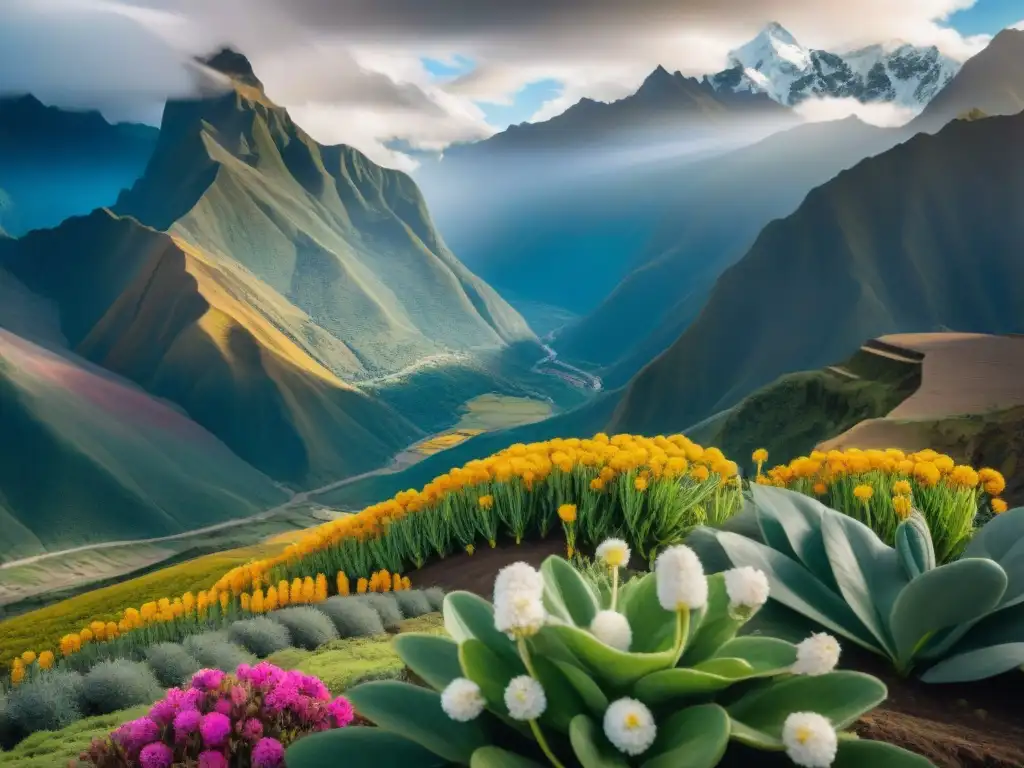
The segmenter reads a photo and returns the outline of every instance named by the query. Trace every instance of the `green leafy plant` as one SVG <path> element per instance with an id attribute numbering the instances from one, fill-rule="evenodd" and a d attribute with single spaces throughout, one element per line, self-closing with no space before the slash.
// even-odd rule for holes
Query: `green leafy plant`
<path id="1" fill-rule="evenodd" d="M 928 525 L 920 514 L 913 512 L 897 527 L 894 547 L 886 546 L 868 526 L 799 493 L 772 487 L 752 486 L 752 507 L 762 542 L 737 533 L 701 528 L 693 537 L 711 537 L 718 542 L 733 565 L 759 568 L 768 575 L 773 600 L 876 654 L 889 658 L 900 674 L 918 674 L 924 681 L 936 683 L 973 681 L 1000 674 L 1024 664 L 1024 507 L 1001 514 L 977 532 L 959 560 L 938 567 Z"/>
<path id="2" fill-rule="evenodd" d="M 713 768 L 724 758 L 732 742 L 757 750 L 782 753 L 805 768 L 877 766 L 911 768 L 932 765 L 925 759 L 888 744 L 860 740 L 843 730 L 886 698 L 886 687 L 876 678 L 856 672 L 834 671 L 840 646 L 830 635 L 815 635 L 798 645 L 767 637 L 737 637 L 737 632 L 768 599 L 765 575 L 746 567 L 707 578 L 697 554 L 684 545 L 663 550 L 653 572 L 620 588 L 616 574 L 630 559 L 626 542 L 611 539 L 598 547 L 598 557 L 612 569 L 612 588 L 605 609 L 596 591 L 564 558 L 550 557 L 538 571 L 523 562 L 507 566 L 496 578 L 494 604 L 467 592 L 451 592 L 445 599 L 444 618 L 449 637 L 406 634 L 394 640 L 398 654 L 426 687 L 394 681 L 365 683 L 346 692 L 359 714 L 376 725 L 309 737 L 287 751 L 288 768 L 333 768 L 342 754 L 348 767 L 408 764 L 419 767 L 469 765 L 475 768 L 528 768 L 542 766 L 596 768 Z"/>

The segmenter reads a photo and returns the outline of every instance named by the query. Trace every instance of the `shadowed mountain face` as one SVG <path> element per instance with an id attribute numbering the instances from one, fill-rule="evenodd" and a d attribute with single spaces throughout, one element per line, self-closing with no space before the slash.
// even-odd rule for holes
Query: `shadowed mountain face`
<path id="1" fill-rule="evenodd" d="M 38 335 L 46 327 L 51 339 L 61 338 L 77 354 L 144 387 L 149 393 L 179 404 L 189 416 L 227 444 L 237 455 L 265 473 L 294 486 L 306 487 L 378 467 L 419 434 L 416 429 L 386 406 L 346 384 L 275 326 L 259 306 L 288 307 L 285 301 L 243 271 L 235 270 L 184 242 L 101 210 L 87 217 L 71 219 L 56 229 L 34 232 L 18 240 L 0 241 L 0 268 L 35 300 L 34 322 L 26 322 L 22 311 L 21 326 Z M 13 321 L 0 310 L 0 325 L 13 326 Z"/>
<path id="2" fill-rule="evenodd" d="M 1024 115 L 954 122 L 934 136 L 922 135 L 860 164 L 811 192 L 795 213 L 766 227 L 745 257 L 720 277 L 704 309 L 673 345 L 631 381 L 610 426 L 617 430 L 662 432 L 687 427 L 739 401 L 746 394 L 788 372 L 821 367 L 841 358 L 864 339 L 891 333 L 945 330 L 1003 333 L 1024 331 L 1024 263 L 1019 256 L 1024 238 L 1024 223 L 1016 213 L 1024 187 L 1024 152 L 1018 139 L 1024 126 Z"/>
<path id="3" fill-rule="evenodd" d="M 134 183 L 145 167 L 157 139 L 157 129 L 144 125 L 107 123 L 98 112 L 73 112 L 45 106 L 32 96 L 0 99 L 0 226 L 14 237 L 32 229 L 54 226 L 68 216 L 82 214 L 115 201 L 120 191 Z"/>
<path id="4" fill-rule="evenodd" d="M 270 480 L 237 457 L 226 446 L 175 409 L 128 382 L 69 353 L 41 347 L 0 328 L 0 429 L 14 450 L 5 451 L 0 466 L 0 562 L 91 543 L 166 536 L 252 515 L 286 500 L 287 495 Z"/>
<path id="5" fill-rule="evenodd" d="M 445 238 L 473 270 L 510 298 L 559 306 L 580 313 L 592 309 L 634 265 L 630 261 L 660 221 L 674 214 L 668 203 L 694 161 L 759 138 L 796 121 L 790 111 L 763 94 L 716 92 L 711 85 L 657 68 L 634 95 L 608 104 L 585 99 L 549 121 L 513 126 L 486 141 L 447 148 L 441 161 L 426 164 L 416 172 Z"/>

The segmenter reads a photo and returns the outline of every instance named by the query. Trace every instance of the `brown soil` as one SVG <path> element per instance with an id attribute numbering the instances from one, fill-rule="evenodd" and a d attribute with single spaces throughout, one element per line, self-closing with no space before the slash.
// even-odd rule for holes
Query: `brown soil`
<path id="1" fill-rule="evenodd" d="M 1012 673 L 978 683 L 957 685 L 929 685 L 913 679 L 907 680 L 897 676 L 882 658 L 853 649 L 846 644 L 841 668 L 861 670 L 879 677 L 889 687 L 889 696 L 884 704 L 861 719 L 854 730 L 863 737 L 895 744 L 927 757 L 938 768 L 1024 768 L 1024 697 L 1020 693 L 1020 674 Z M 537 567 L 550 554 L 564 554 L 564 542 L 559 535 L 546 540 L 524 542 L 518 547 L 508 541 L 495 549 L 477 550 L 474 555 L 452 555 L 442 560 L 432 562 L 414 575 L 417 587 L 440 586 L 447 590 L 462 589 L 490 599 L 495 577 L 500 568 L 521 560 Z"/>

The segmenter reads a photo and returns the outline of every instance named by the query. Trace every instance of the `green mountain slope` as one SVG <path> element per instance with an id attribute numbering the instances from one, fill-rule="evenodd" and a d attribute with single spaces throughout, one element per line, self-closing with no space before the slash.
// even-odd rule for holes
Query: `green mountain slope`
<path id="1" fill-rule="evenodd" d="M 165 536 L 255 514 L 286 500 L 287 495 L 263 475 L 238 458 L 227 447 L 176 410 L 125 381 L 72 355 L 54 352 L 0 329 L 0 431 L 4 436 L 0 467 L 0 562 L 96 542 Z"/>
<path id="2" fill-rule="evenodd" d="M 168 235 L 102 210 L 85 217 L 70 219 L 56 229 L 37 231 L 17 240 L 0 241 L 0 268 L 20 283 L 36 302 L 30 318 L 20 315 L 22 332 L 40 333 L 48 321 L 51 338 L 58 334 L 80 355 L 143 386 L 149 392 L 179 404 L 195 420 L 259 470 L 296 487 L 308 487 L 379 467 L 421 433 L 387 406 L 343 382 L 273 323 L 274 307 L 288 308 L 287 302 L 249 274 Z M 13 321 L 0 312 L 0 322 L 10 327 Z"/>
<path id="3" fill-rule="evenodd" d="M 1018 139 L 1024 124 L 1024 115 L 953 122 L 936 135 L 921 135 L 879 156 L 864 161 L 811 192 L 795 214 L 767 225 L 745 257 L 721 276 L 701 313 L 670 348 L 644 368 L 628 386 L 611 425 L 613 429 L 660 432 L 688 427 L 738 402 L 741 398 L 785 373 L 822 367 L 840 358 L 864 339 L 891 333 L 950 329 L 998 333 L 1024 330 L 1024 264 L 1018 256 L 1024 240 L 1024 224 L 1017 212 L 1024 176 L 1024 151 Z"/>
<path id="4" fill-rule="evenodd" d="M 536 341 L 525 322 L 486 284 L 466 269 L 447 248 L 434 228 L 420 192 L 408 175 L 379 167 L 350 146 L 320 146 L 268 99 L 242 56 L 228 53 L 209 61 L 230 70 L 234 87 L 222 96 L 167 104 L 158 145 L 143 178 L 119 200 L 115 211 L 177 236 L 218 260 L 238 264 L 308 317 L 306 328 L 288 327 L 295 336 L 315 334 L 345 346 L 354 359 L 341 359 L 318 341 L 316 356 L 327 368 L 356 380 L 395 373 L 428 357 Z"/>
<path id="5" fill-rule="evenodd" d="M 110 124 L 97 112 L 76 112 L 45 106 L 32 96 L 0 99 L 0 197 L 0 226 L 15 237 L 31 229 L 54 226 L 68 216 L 86 213 L 95 208 L 113 203 L 121 190 L 131 185 L 143 171 L 156 143 L 158 130 L 148 126 L 132 124 Z"/>

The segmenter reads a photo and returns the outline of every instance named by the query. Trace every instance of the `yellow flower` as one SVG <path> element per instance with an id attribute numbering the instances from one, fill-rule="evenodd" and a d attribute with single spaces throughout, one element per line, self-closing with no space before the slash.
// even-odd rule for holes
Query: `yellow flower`
<path id="1" fill-rule="evenodd" d="M 976 487 L 979 481 L 979 476 L 977 472 L 969 466 L 959 465 L 953 468 L 949 475 L 948 481 L 951 485 L 967 488 L 972 488 Z"/>
<path id="2" fill-rule="evenodd" d="M 26 651 L 22 653 L 20 658 L 24 665 L 29 666 L 35 662 L 37 657 L 34 651 Z"/>
<path id="3" fill-rule="evenodd" d="M 478 502 L 480 507 L 485 510 L 489 510 L 493 507 L 494 501 L 493 496 L 488 494 L 479 497 Z"/>
<path id="4" fill-rule="evenodd" d="M 927 487 L 935 487 L 941 478 L 941 473 L 937 467 L 932 463 L 925 461 L 916 463 L 913 468 L 914 475 L 921 484 Z"/>
<path id="5" fill-rule="evenodd" d="M 402 582 L 403 590 L 411 590 L 411 582 L 410 578 L 406 576 L 402 578 Z"/>
<path id="6" fill-rule="evenodd" d="M 396 573 L 392 575 L 392 591 L 401 591 L 402 587 L 402 580 L 400 574 Z"/>
<path id="7" fill-rule="evenodd" d="M 1000 498 L 992 498 L 990 502 L 992 510 L 996 514 L 1001 514 L 1007 511 L 1008 506 L 1006 501 Z"/>
<path id="8" fill-rule="evenodd" d="M 564 504 L 559 506 L 557 514 L 562 521 L 568 524 L 572 524 L 576 521 L 577 513 L 577 507 L 573 504 Z"/>
<path id="9" fill-rule="evenodd" d="M 368 589 L 368 582 L 366 578 L 359 578 L 357 582 L 357 594 L 365 594 Z"/>
<path id="10" fill-rule="evenodd" d="M 600 492 L 604 490 L 604 481 L 599 477 L 595 477 L 590 482 L 590 488 L 596 492 Z"/>
<path id="11" fill-rule="evenodd" d="M 855 487 L 853 493 L 856 498 L 866 504 L 871 498 L 874 491 L 872 486 L 863 484 Z"/>
<path id="12" fill-rule="evenodd" d="M 755 483 L 761 485 L 772 485 L 772 481 L 770 477 L 762 474 L 758 474 L 755 479 Z"/>
<path id="13" fill-rule="evenodd" d="M 649 482 L 647 478 L 642 476 L 637 476 L 634 481 L 634 488 L 639 492 L 643 492 L 648 489 Z"/>
<path id="14" fill-rule="evenodd" d="M 474 554 L 475 548 L 473 544 L 468 544 L 470 545 L 466 545 L 465 550 L 467 554 L 468 555 L 472 556 Z"/>
<path id="15" fill-rule="evenodd" d="M 752 460 L 759 466 L 764 464 L 767 460 L 769 455 L 767 450 L 763 448 L 759 448 L 753 452 L 752 456 Z"/>
<path id="16" fill-rule="evenodd" d="M 336 578 L 337 586 L 337 590 L 339 595 L 345 596 L 350 594 L 350 583 L 348 578 L 344 571 L 338 571 Z"/>
<path id="17" fill-rule="evenodd" d="M 87 628 L 80 630 L 79 636 L 80 642 L 83 646 L 93 640 L 93 634 L 91 630 Z"/>
<path id="18" fill-rule="evenodd" d="M 983 484 L 984 491 L 991 496 L 999 496 L 1005 489 L 1005 479 L 1001 473 L 991 468 L 986 468 L 979 471 L 979 478 Z"/>
<path id="19" fill-rule="evenodd" d="M 12 669 L 11 674 L 11 680 L 12 684 L 16 687 L 21 684 L 24 678 L 26 673 L 24 667 L 19 666 Z"/>
<path id="20" fill-rule="evenodd" d="M 709 470 L 704 466 L 695 466 L 690 473 L 691 477 L 697 482 L 704 482 L 708 480 L 710 476 Z"/>
<path id="21" fill-rule="evenodd" d="M 908 496 L 912 494 L 912 488 L 910 482 L 905 480 L 900 480 L 893 484 L 893 490 L 894 494 Z"/>
<path id="22" fill-rule="evenodd" d="M 240 605 L 242 610 L 247 612 L 251 610 L 251 596 L 247 593 L 242 593 L 240 597 Z"/>
<path id="23" fill-rule="evenodd" d="M 821 496 L 825 495 L 828 491 L 828 488 L 826 484 L 821 482 L 817 482 L 819 483 L 815 483 L 812 490 L 816 495 Z"/>
<path id="24" fill-rule="evenodd" d="M 265 597 L 262 589 L 257 588 L 252 594 L 250 605 L 250 609 L 253 613 L 260 614 L 264 613 L 266 609 Z"/>
<path id="25" fill-rule="evenodd" d="M 43 670 L 49 669 L 52 667 L 55 661 L 55 657 L 52 651 L 47 650 L 40 653 L 38 660 L 39 665 Z"/>
<path id="26" fill-rule="evenodd" d="M 933 461 L 933 463 L 940 472 L 947 474 L 951 472 L 954 468 L 955 464 L 952 458 L 946 455 L 938 455 Z"/>
<path id="27" fill-rule="evenodd" d="M 894 510 L 899 517 L 903 519 L 909 516 L 912 510 L 912 501 L 909 496 L 901 495 L 893 496 L 892 502 Z"/>

